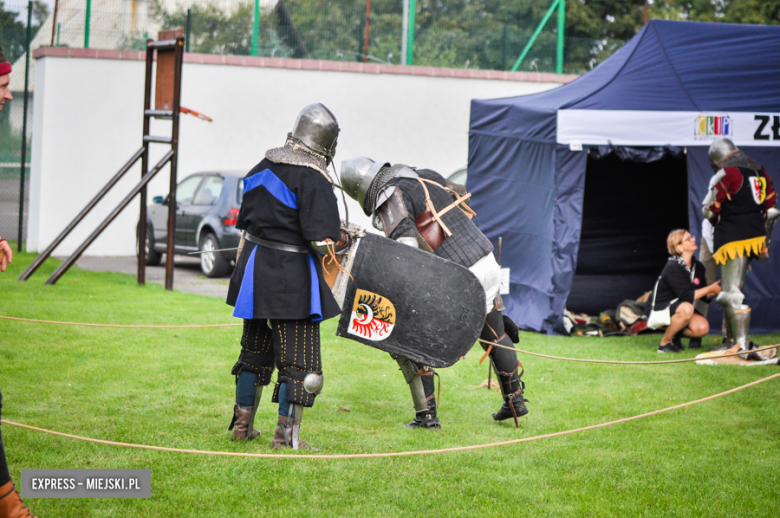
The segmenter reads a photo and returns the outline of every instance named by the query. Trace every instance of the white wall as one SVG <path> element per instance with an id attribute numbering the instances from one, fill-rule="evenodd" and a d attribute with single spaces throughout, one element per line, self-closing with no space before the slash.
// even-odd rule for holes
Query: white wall
<path id="1" fill-rule="evenodd" d="M 498 98 L 532 93 L 559 86 L 553 83 L 427 77 L 407 75 L 317 71 L 188 63 L 184 65 L 182 104 L 214 118 L 213 124 L 183 114 L 181 121 L 179 179 L 197 171 L 234 169 L 247 171 L 261 160 L 267 148 L 281 146 L 300 108 L 312 102 L 322 102 L 337 116 L 341 129 L 336 162 L 359 154 L 386 161 L 436 169 L 445 176 L 467 164 L 470 100 L 476 98 Z M 78 58 L 42 57 L 36 65 L 36 94 L 34 99 L 33 146 L 28 250 L 42 252 L 141 144 L 144 66 L 142 61 Z M 139 205 L 136 199 L 86 251 L 87 255 L 133 255 Z M 71 253 L 141 178 L 139 162 L 56 251 L 57 256 Z M 167 166 L 149 186 L 149 197 L 167 193 L 168 173 Z M 153 126 L 153 134 L 168 135 L 170 122 L 158 121 Z M 167 146 L 153 144 L 152 160 L 161 157 Z M 353 222 L 361 209 L 353 202 L 348 211 Z"/>

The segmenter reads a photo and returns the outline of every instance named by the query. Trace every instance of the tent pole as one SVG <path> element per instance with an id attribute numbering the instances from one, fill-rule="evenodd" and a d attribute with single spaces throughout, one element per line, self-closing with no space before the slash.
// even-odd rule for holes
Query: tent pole
<path id="1" fill-rule="evenodd" d="M 511 70 L 512 72 L 516 72 L 533 45 L 546 24 L 559 4 L 561 0 L 554 0 L 553 4 L 550 7 L 523 50 Z"/>
<path id="2" fill-rule="evenodd" d="M 564 43 L 565 25 L 565 0 L 558 0 L 558 17 L 557 40 L 557 49 L 556 72 L 558 75 L 563 73 Z"/>

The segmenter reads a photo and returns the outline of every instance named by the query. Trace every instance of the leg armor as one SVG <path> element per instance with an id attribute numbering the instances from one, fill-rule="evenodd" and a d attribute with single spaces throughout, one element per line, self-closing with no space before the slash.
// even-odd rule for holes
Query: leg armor
<path id="1" fill-rule="evenodd" d="M 728 320 L 728 326 L 733 336 L 734 343 L 740 346 L 741 350 L 747 352 L 760 346 L 751 341 L 749 335 L 751 308 L 743 303 L 744 295 L 741 290 L 744 284 L 750 258 L 744 256 L 730 259 L 721 267 L 722 281 L 722 291 L 717 298 L 717 302 L 723 306 L 725 315 Z M 758 353 L 751 353 L 740 356 L 744 359 L 750 359 L 760 361 L 766 359 Z M 770 359 L 777 354 L 773 350 L 764 353 Z"/>
<path id="2" fill-rule="evenodd" d="M 525 385 L 520 379 L 522 372 L 518 373 L 522 367 L 517 358 L 516 352 L 502 348 L 491 348 L 483 343 L 483 348 L 490 351 L 490 356 L 493 368 L 498 378 L 504 402 L 500 410 L 493 414 L 493 418 L 498 421 L 504 420 L 513 417 L 518 427 L 517 418 L 527 414 L 528 410 L 525 404 L 527 400 L 523 397 Z M 503 316 L 500 311 L 493 311 L 488 315 L 480 337 L 484 340 L 495 342 L 514 349 L 512 339 L 506 334 Z"/>
<path id="3" fill-rule="evenodd" d="M 320 350 L 320 336 L 319 323 L 308 320 L 272 320 L 274 346 L 276 353 L 276 365 L 279 370 L 278 383 L 287 383 L 287 402 L 312 408 L 317 392 L 311 392 L 305 388 L 305 381 L 309 375 L 322 376 L 322 366 Z M 278 388 L 274 395 L 273 402 L 279 402 L 279 393 Z"/>
<path id="4" fill-rule="evenodd" d="M 416 428 L 433 428 L 440 429 L 441 425 L 437 415 L 437 409 L 434 379 L 435 371 L 427 366 L 420 367 L 412 361 L 402 357 L 390 355 L 396 360 L 405 379 L 410 388 L 412 398 L 416 414 L 414 420 L 406 424 L 405 427 Z"/>
<path id="5" fill-rule="evenodd" d="M 739 344 L 744 351 L 749 349 L 749 331 L 750 309 L 747 305 L 743 304 L 744 296 L 741 290 L 744 285 L 745 277 L 750 259 L 746 255 L 727 260 L 725 264 L 721 266 L 722 284 L 722 291 L 717 297 L 717 301 L 724 309 L 728 334 L 732 336 L 735 344 Z"/>
<path id="6" fill-rule="evenodd" d="M 274 350 L 272 334 L 266 319 L 257 319 L 251 320 L 245 319 L 241 343 L 242 349 L 238 360 L 230 372 L 236 377 L 236 402 L 234 406 L 234 413 L 228 429 L 233 431 L 232 440 L 251 440 L 261 434 L 253 425 L 263 387 L 269 384 L 274 367 Z"/>
<path id="7" fill-rule="evenodd" d="M 258 376 L 247 371 L 243 371 L 237 376 L 236 393 L 236 401 L 233 418 L 228 429 L 233 431 L 232 440 L 252 440 L 262 433 L 254 428 L 254 418 L 259 407 L 260 399 L 262 394 L 263 386 L 257 384 Z"/>
<path id="8" fill-rule="evenodd" d="M 278 383 L 272 400 L 279 403 L 279 417 L 272 444 L 273 448 L 289 447 L 295 449 L 314 449 L 300 438 L 300 429 L 304 408 L 312 407 L 316 396 L 322 388 L 322 366 L 320 352 L 320 341 L 319 322 L 308 320 L 272 320 L 274 348 L 276 355 L 276 364 L 279 370 Z"/>
<path id="9" fill-rule="evenodd" d="M 319 451 L 300 438 L 300 431 L 303 413 L 305 408 L 303 405 L 287 402 L 287 390 L 289 385 L 286 381 L 278 386 L 278 396 L 281 400 L 277 425 L 272 442 L 272 447 L 275 449 L 288 447 L 297 450 L 310 450 Z M 307 382 L 307 387 L 311 384 Z"/>

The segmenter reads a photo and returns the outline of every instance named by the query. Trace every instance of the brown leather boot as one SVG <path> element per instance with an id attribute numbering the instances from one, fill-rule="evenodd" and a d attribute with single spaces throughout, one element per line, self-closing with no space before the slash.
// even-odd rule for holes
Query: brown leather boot
<path id="1" fill-rule="evenodd" d="M 233 420 L 229 428 L 229 429 L 233 429 L 232 440 L 237 440 L 242 441 L 247 440 L 251 440 L 259 436 L 261 432 L 252 427 L 252 432 L 248 435 L 249 424 L 253 419 L 253 407 L 244 407 L 237 404 L 234 407 L 234 413 Z"/>
<path id="2" fill-rule="evenodd" d="M 0 486 L 0 517 L 5 518 L 36 518 L 27 507 L 23 504 L 19 494 L 15 489 L 12 481 Z"/>
<path id="3" fill-rule="evenodd" d="M 287 417 L 279 415 L 278 418 L 278 423 L 272 441 L 272 448 L 276 449 L 285 448 L 292 448 L 292 423 L 288 428 L 287 423 Z M 312 449 L 306 441 L 299 439 L 299 450 L 305 450 Z"/>

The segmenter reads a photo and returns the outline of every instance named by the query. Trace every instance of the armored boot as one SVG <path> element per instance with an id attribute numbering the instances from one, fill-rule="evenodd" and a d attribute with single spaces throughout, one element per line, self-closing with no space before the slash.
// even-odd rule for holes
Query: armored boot
<path id="1" fill-rule="evenodd" d="M 434 373 L 433 369 L 429 367 L 423 367 L 410 384 L 411 390 L 416 412 L 415 418 L 403 426 L 410 428 L 441 429 L 441 423 L 437 416 L 437 407 L 435 391 L 435 385 L 433 377 Z"/>
<path id="2" fill-rule="evenodd" d="M 518 372 L 523 367 L 517 359 L 516 352 L 500 348 L 496 348 L 491 351 L 491 358 L 494 371 L 499 380 L 499 384 L 504 401 L 503 405 L 497 413 L 492 414 L 494 420 L 501 421 L 510 418 L 514 418 L 517 426 L 517 418 L 527 414 L 528 410 L 525 404 L 524 391 L 525 385 L 520 379 L 524 371 Z M 497 343 L 508 346 L 513 347 L 510 339 L 505 334 Z"/>
<path id="3" fill-rule="evenodd" d="M 504 402 L 502 406 L 497 413 L 492 414 L 495 420 L 501 421 L 511 417 L 515 419 L 515 424 L 519 427 L 517 418 L 528 413 L 523 395 L 525 386 L 520 380 L 523 372 L 518 373 L 518 369 L 522 369 L 513 345 L 519 339 L 514 322 L 499 311 L 495 310 L 488 314 L 480 338 L 484 340 L 496 343 L 504 347 L 487 346 L 483 343 L 483 348 L 488 350 L 492 365 L 498 379 Z M 506 331 L 508 327 L 505 322 L 511 324 L 511 338 Z"/>
<path id="4" fill-rule="evenodd" d="M 420 367 L 409 359 L 390 354 L 396 360 L 405 379 L 409 386 L 416 414 L 414 420 L 403 426 L 411 428 L 430 428 L 441 429 L 440 420 L 436 417 L 436 404 L 433 377 L 435 373 L 433 369 L 426 366 Z"/>
<path id="5" fill-rule="evenodd" d="M 253 425 L 255 411 L 255 407 L 245 407 L 235 404 L 233 418 L 228 429 L 233 431 L 231 438 L 233 441 L 237 440 L 241 441 L 254 439 L 262 433 L 254 428 Z M 252 432 L 248 433 L 251 428 Z"/>
<path id="6" fill-rule="evenodd" d="M 254 428 L 254 420 L 259 404 L 263 388 L 262 386 L 257 386 L 255 390 L 255 397 L 253 406 L 247 407 L 242 406 L 236 403 L 234 406 L 234 415 L 228 429 L 233 431 L 231 438 L 233 441 L 237 440 L 241 441 L 246 440 L 252 440 L 262 433 Z"/>
<path id="7" fill-rule="evenodd" d="M 749 331 L 751 312 L 750 306 L 742 305 L 734 313 L 733 317 L 730 320 L 731 327 L 734 333 L 735 341 L 746 354 L 740 354 L 739 357 L 746 360 L 761 361 L 767 359 L 755 352 L 749 352 L 754 349 L 758 349 L 760 346 L 749 339 Z"/>
<path id="8" fill-rule="evenodd" d="M 36 518 L 28 508 L 23 504 L 19 494 L 15 489 L 12 480 L 0 487 L 0 517 L 5 518 Z"/>
<path id="9" fill-rule="evenodd" d="M 279 415 L 277 425 L 272 442 L 272 448 L 276 449 L 285 448 L 291 448 L 294 450 L 310 450 L 319 451 L 300 438 L 300 425 L 304 407 L 301 405 L 291 403 L 288 416 Z"/>

